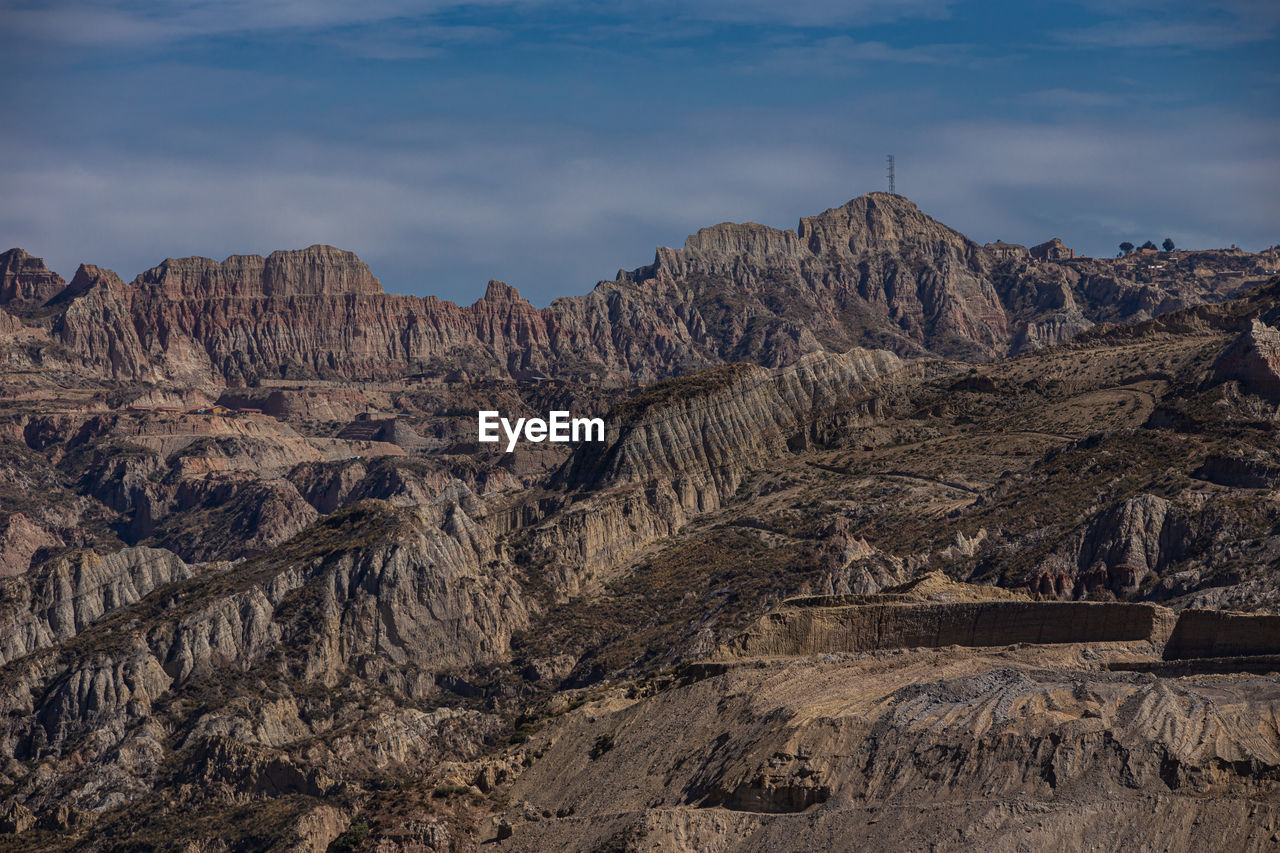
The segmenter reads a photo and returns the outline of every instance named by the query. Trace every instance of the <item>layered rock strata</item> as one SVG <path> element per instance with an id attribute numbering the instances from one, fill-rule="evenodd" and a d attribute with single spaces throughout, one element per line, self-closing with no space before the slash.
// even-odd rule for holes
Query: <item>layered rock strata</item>
<path id="1" fill-rule="evenodd" d="M 1073 602 L 988 601 L 948 603 L 871 603 L 829 606 L 785 604 L 719 651 L 719 657 L 775 657 L 899 648 L 933 648 L 949 646 L 1000 646 L 1021 643 L 1039 644 L 1129 642 L 1164 643 L 1174 628 L 1175 614 L 1159 605 Z"/>
<path id="2" fill-rule="evenodd" d="M 1166 647 L 1164 657 L 1171 660 L 1196 658 L 1239 657 L 1261 655 L 1280 655 L 1280 615 L 1238 613 L 1226 611 L 1186 610 L 1181 613 Z"/>
<path id="3" fill-rule="evenodd" d="M 1142 319 L 1226 296 L 1183 269 L 1166 288 L 1131 279 L 1139 273 L 1113 261 L 1026 259 L 1010 265 L 959 233 L 933 220 L 903 197 L 873 192 L 800 222 L 794 230 L 730 222 L 697 231 L 679 248 L 659 248 L 652 264 L 619 275 L 582 296 L 558 299 L 538 310 L 506 284 L 494 281 L 473 305 L 386 294 L 367 266 L 353 254 L 328 246 L 245 256 L 168 259 L 125 285 L 109 271 L 85 265 L 68 286 L 19 249 L 4 255 L 0 303 L 19 314 L 43 304 L 52 312 L 55 339 L 100 374 L 120 380 L 167 380 L 210 389 L 278 378 L 368 380 L 414 375 L 532 379 L 547 376 L 615 385 L 642 384 L 744 359 L 770 368 L 793 363 L 808 353 L 866 346 L 912 356 L 931 354 L 980 361 L 1066 341 L 1102 321 Z"/>
<path id="4" fill-rule="evenodd" d="M 48 561 L 24 576 L 0 581 L 4 596 L 0 608 L 0 665 L 75 636 L 91 625 L 121 608 L 134 604 L 159 587 L 193 577 L 195 570 L 169 551 L 149 548 L 127 548 L 104 557 L 91 551 L 85 551 Z"/>
<path id="5" fill-rule="evenodd" d="M 1280 399 L 1280 331 L 1255 318 L 1228 349 L 1218 358 L 1213 367 L 1215 378 L 1220 381 L 1237 380 L 1245 391 Z"/>
<path id="6" fill-rule="evenodd" d="M 42 306 L 65 288 L 67 282 L 45 266 L 43 259 L 31 256 L 21 249 L 15 248 L 0 254 L 0 306 L 15 314 L 27 313 Z"/>
<path id="7" fill-rule="evenodd" d="M 857 430 L 874 421 L 877 383 L 907 368 L 897 356 L 883 351 L 855 350 L 845 354 L 815 353 L 793 365 L 769 370 L 748 364 L 734 364 L 656 385 L 619 406 L 607 419 L 608 443 L 583 445 L 556 477 L 574 502 L 528 534 L 528 549 L 546 556 L 555 570 L 560 589 L 576 594 L 584 577 L 606 572 L 645 544 L 676 531 L 692 517 L 720 508 L 734 493 L 748 472 L 804 445 L 839 411 L 838 441 L 849 441 Z"/>

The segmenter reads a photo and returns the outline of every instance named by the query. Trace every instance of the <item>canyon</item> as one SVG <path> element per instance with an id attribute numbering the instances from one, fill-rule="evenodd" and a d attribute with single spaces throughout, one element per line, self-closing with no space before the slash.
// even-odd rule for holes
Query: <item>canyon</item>
<path id="1" fill-rule="evenodd" d="M 1280 252 L 1224 250 L 1105 258 L 1000 257 L 893 195 L 875 192 L 781 230 L 751 223 L 714 225 L 586 293 L 537 308 L 497 281 L 472 306 L 388 293 L 355 254 L 323 246 L 262 256 L 169 259 L 131 280 L 86 263 L 67 282 L 19 248 L 0 255 L 0 842 L 12 850 L 336 851 L 897 849 L 901 847 L 1089 850 L 1102 839 L 1127 849 L 1272 849 L 1280 840 L 1280 446 Z M 526 420 L 561 411 L 604 424 L 604 441 L 479 441 L 478 411 Z"/>

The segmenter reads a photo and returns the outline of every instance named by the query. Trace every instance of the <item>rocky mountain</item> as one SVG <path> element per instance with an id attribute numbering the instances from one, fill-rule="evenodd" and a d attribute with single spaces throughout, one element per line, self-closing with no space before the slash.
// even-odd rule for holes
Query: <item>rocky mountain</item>
<path id="1" fill-rule="evenodd" d="M 42 259 L 31 256 L 21 249 L 16 248 L 0 254 L 0 304 L 9 313 L 22 315 L 37 309 L 64 290 L 67 284 L 60 276 L 47 269 Z"/>
<path id="2" fill-rule="evenodd" d="M 271 378 L 369 380 L 411 376 L 559 377 L 615 385 L 642 384 L 723 363 L 748 360 L 768 367 L 792 363 L 806 353 L 869 346 L 908 356 L 933 355 L 981 361 L 1068 340 L 1098 322 L 1139 320 L 1202 302 L 1219 301 L 1255 281 L 1277 259 L 1234 252 L 1160 256 L 1154 259 L 1003 258 L 930 218 L 903 197 L 875 192 L 781 230 L 754 224 L 721 224 L 692 234 L 681 249 L 660 248 L 652 264 L 599 284 L 592 292 L 536 309 L 506 284 L 491 281 L 485 296 L 470 306 L 385 293 L 367 266 L 351 253 L 325 246 L 261 256 L 168 259 L 125 285 L 114 273 L 85 264 L 68 285 L 19 248 L 4 254 L 0 304 L 43 324 L 81 368 L 115 380 L 163 381 L 204 387 L 243 386 Z"/>
<path id="3" fill-rule="evenodd" d="M 1280 839 L 1280 741 L 1274 673 L 1280 668 L 1280 362 L 1280 278 L 1248 287 L 1268 258 L 1231 253 L 1109 260 L 1072 258 L 1056 243 L 1004 258 L 931 220 L 902 198 L 875 193 L 781 231 L 756 225 L 717 225 L 586 294 L 536 309 L 497 281 L 473 306 L 387 294 L 355 255 L 326 247 L 225 260 L 171 259 L 128 282 L 87 264 L 65 285 L 24 252 L 6 254 L 0 414 L 0 846 L 11 850 L 376 851 L 923 848 L 1056 849 L 1271 849 Z M 476 441 L 478 408 L 524 418 L 562 409 L 606 422 L 604 442 L 520 443 L 513 453 Z"/>

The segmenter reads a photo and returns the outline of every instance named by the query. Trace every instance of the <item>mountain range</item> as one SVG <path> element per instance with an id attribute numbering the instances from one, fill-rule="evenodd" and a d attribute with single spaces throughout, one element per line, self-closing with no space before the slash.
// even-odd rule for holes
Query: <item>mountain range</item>
<path id="1" fill-rule="evenodd" d="M 800 222 L 795 231 L 726 223 L 698 231 L 679 250 L 660 248 L 651 265 L 619 275 L 583 296 L 558 299 L 538 310 L 503 283 L 491 281 L 483 298 L 465 308 L 442 300 L 386 294 L 367 266 L 351 253 L 323 246 L 215 261 L 203 258 L 168 259 L 126 284 L 113 272 L 85 263 L 67 283 L 19 248 L 0 255 L 0 308 L 39 327 L 72 365 L 110 379 L 182 383 L 194 386 L 248 385 L 259 379 L 379 379 L 418 374 L 525 378 L 545 376 L 608 384 L 641 384 L 736 360 L 777 367 L 810 352 L 868 346 L 901 354 L 984 361 L 1067 340 L 1100 322 L 1130 322 L 1231 295 L 1280 266 L 1280 254 L 1190 253 L 1155 258 L 1041 260 L 1029 254 L 1004 259 L 927 216 L 902 196 L 875 192 Z"/>
<path id="2" fill-rule="evenodd" d="M 497 281 L 472 306 L 388 293 L 355 254 L 323 245 L 262 256 L 168 259 L 129 282 L 86 263 L 67 282 L 20 248 L 0 256 L 0 847 L 15 850 L 313 851 L 978 849 L 1273 849 L 1280 840 L 1280 306 L 1280 251 L 1203 250 L 1077 259 L 1057 240 L 1030 249 L 974 243 L 897 196 L 875 192 L 781 230 L 754 224 L 715 225 L 583 294 L 537 308 Z M 606 420 L 605 442 L 520 444 L 513 453 L 476 441 L 479 408 L 521 418 L 561 410 Z"/>

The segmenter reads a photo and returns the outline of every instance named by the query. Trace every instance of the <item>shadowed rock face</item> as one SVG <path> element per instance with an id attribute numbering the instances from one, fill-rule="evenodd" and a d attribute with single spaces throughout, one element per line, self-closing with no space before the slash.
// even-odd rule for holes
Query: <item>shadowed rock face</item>
<path id="1" fill-rule="evenodd" d="M 80 355 L 87 367 L 113 379 L 153 379 L 168 375 L 179 381 L 198 383 L 207 375 L 208 361 L 194 352 L 186 341 L 174 341 L 172 346 L 153 354 L 146 328 L 140 334 L 133 315 L 135 291 L 124 283 L 113 271 L 82 263 L 65 291 L 56 300 L 65 306 L 55 320 L 52 331 L 55 338 L 70 350 Z M 169 362 L 168 371 L 160 365 Z"/>
<path id="2" fill-rule="evenodd" d="M 799 656 L 837 652 L 858 652 L 878 649 L 959 646 L 998 646 L 1018 643 L 1165 642 L 1174 626 L 1173 611 L 1150 604 L 1098 604 L 1082 602 L 1018 602 L 1010 601 L 939 604 L 871 603 L 856 605 L 784 607 L 772 613 L 725 649 L 723 656 Z"/>
<path id="3" fill-rule="evenodd" d="M 1165 652 L 1165 657 L 1173 661 L 1197 658 L 1232 657 L 1263 655 L 1280 655 L 1280 615 L 1238 613 L 1202 610 L 1187 610 L 1180 615 Z"/>

